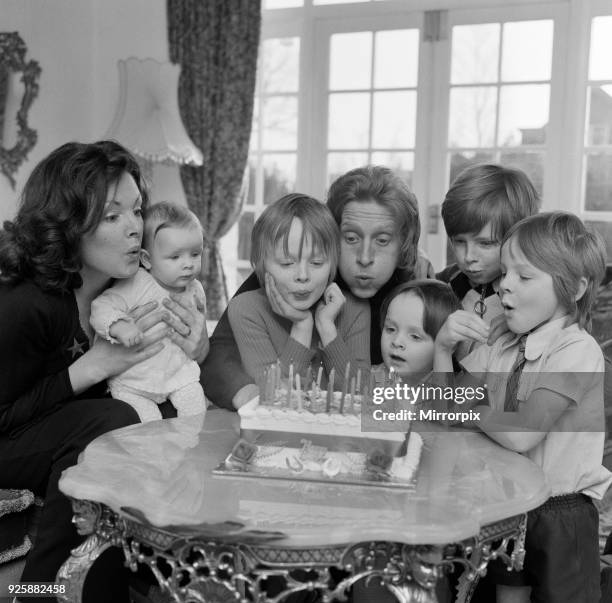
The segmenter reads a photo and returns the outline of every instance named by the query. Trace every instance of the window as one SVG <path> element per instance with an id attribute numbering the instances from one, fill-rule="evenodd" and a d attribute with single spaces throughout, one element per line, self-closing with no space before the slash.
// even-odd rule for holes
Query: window
<path id="1" fill-rule="evenodd" d="M 298 104 L 300 41 L 298 36 L 265 39 L 261 42 L 249 158 L 249 185 L 247 199 L 238 224 L 238 247 L 237 280 L 238 286 L 250 273 L 250 237 L 254 222 L 267 204 L 294 190 L 296 185 L 298 127 Z"/>
<path id="2" fill-rule="evenodd" d="M 450 182 L 464 168 L 474 163 L 493 162 L 519 167 L 529 175 L 538 190 L 542 193 L 544 160 L 547 141 L 546 132 L 549 120 L 550 84 L 552 62 L 553 20 L 543 20 L 454 26 L 452 33 L 451 72 L 449 114 L 449 148 Z"/>
<path id="3" fill-rule="evenodd" d="M 446 264 L 446 238 L 438 210 L 451 180 L 464 166 L 483 161 L 499 162 L 525 170 L 543 196 L 543 209 L 564 209 L 575 212 L 603 232 L 612 244 L 612 66 L 612 11 L 607 0 L 529 2 L 525 0 L 439 0 L 435 11 L 424 11 L 431 4 L 418 0 L 264 0 L 264 23 L 250 159 L 250 192 L 233 245 L 238 255 L 236 285 L 249 270 L 249 236 L 254 221 L 267 203 L 294 189 L 323 199 L 330 181 L 347 170 L 368 163 L 386 164 L 407 179 L 419 199 L 422 225 L 421 244 L 438 270 Z"/>
<path id="4" fill-rule="evenodd" d="M 612 64 L 610 60 L 612 53 L 612 15 L 594 17 L 591 22 L 591 31 L 588 73 L 586 89 L 586 112 L 583 157 L 583 182 L 582 209 L 589 223 L 599 231 L 606 239 L 609 260 L 612 256 Z"/>
<path id="5" fill-rule="evenodd" d="M 351 168 L 370 163 L 386 165 L 395 170 L 411 183 L 414 166 L 419 40 L 419 29 L 395 29 L 331 34 L 329 64 L 329 78 L 327 92 L 327 111 L 328 119 L 326 180 L 328 184 Z"/>

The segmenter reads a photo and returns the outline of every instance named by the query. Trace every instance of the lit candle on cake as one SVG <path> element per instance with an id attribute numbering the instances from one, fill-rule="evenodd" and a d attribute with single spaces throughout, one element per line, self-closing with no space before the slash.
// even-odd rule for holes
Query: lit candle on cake
<path id="1" fill-rule="evenodd" d="M 370 371 L 369 376 L 367 391 L 364 396 L 364 400 L 371 401 L 373 389 L 375 384 L 375 378 L 374 371 Z"/>
<path id="2" fill-rule="evenodd" d="M 327 391 L 326 410 L 328 414 L 331 410 L 331 404 L 333 396 L 334 386 L 335 370 L 333 367 L 330 372 Z"/>
<path id="3" fill-rule="evenodd" d="M 278 360 L 275 366 L 275 379 L 276 377 L 275 386 L 275 392 L 281 388 L 281 373 L 282 375 L 280 360 Z"/>
<path id="4" fill-rule="evenodd" d="M 355 377 L 351 378 L 350 387 L 351 407 L 350 409 L 352 414 L 354 412 L 355 398 L 355 388 L 356 386 L 355 381 Z"/>
<path id="5" fill-rule="evenodd" d="M 266 376 L 265 400 L 267 404 L 273 404 L 274 398 L 274 389 L 276 380 L 275 373 L 275 365 L 270 365 L 267 369 Z"/>
<path id="6" fill-rule="evenodd" d="M 307 370 L 304 383 L 306 388 L 313 380 L 312 369 L 312 367 L 309 363 Z"/>
<path id="7" fill-rule="evenodd" d="M 291 363 L 289 369 L 289 373 L 287 393 L 287 407 L 289 408 L 293 408 L 292 403 L 291 396 L 293 388 L 293 376 L 294 370 L 293 363 Z"/>
<path id="8" fill-rule="evenodd" d="M 359 392 L 361 387 L 361 371 L 360 367 L 357 371 L 357 372 L 356 391 Z"/>
<path id="9" fill-rule="evenodd" d="M 347 392 L 348 385 L 349 381 L 350 369 L 350 361 L 348 361 L 346 365 L 345 373 L 342 388 L 341 398 L 340 405 L 340 411 L 339 409 L 340 414 L 343 414 L 345 399 Z"/>
<path id="10" fill-rule="evenodd" d="M 323 367 L 321 366 L 320 365 L 318 371 L 317 375 L 317 379 L 316 384 L 318 389 L 321 389 L 322 375 L 323 371 Z"/>
<path id="11" fill-rule="evenodd" d="M 296 384 L 297 402 L 297 408 L 300 412 L 303 410 L 302 403 L 301 378 L 299 373 L 297 373 L 295 379 Z"/>

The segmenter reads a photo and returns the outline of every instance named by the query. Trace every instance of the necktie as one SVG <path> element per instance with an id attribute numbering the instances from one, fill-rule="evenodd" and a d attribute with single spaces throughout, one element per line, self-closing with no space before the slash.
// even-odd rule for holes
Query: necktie
<path id="1" fill-rule="evenodd" d="M 525 355 L 525 351 L 527 335 L 523 335 L 519 340 L 519 345 L 517 357 L 513 366 L 507 382 L 504 409 L 505 412 L 517 412 L 519 406 L 517 398 L 520 378 L 522 371 L 526 361 Z"/>

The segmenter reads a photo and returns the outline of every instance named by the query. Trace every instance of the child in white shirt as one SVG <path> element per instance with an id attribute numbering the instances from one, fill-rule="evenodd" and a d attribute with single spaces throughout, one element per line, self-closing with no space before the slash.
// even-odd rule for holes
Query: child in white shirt
<path id="1" fill-rule="evenodd" d="M 198 218 L 186 208 L 163 201 L 150 207 L 145 214 L 143 246 L 141 253 L 141 267 L 133 278 L 120 280 L 93 301 L 90 322 L 98 335 L 129 347 L 141 343 L 143 335 L 128 314 L 129 309 L 152 301 L 162 302 L 171 291 L 193 309 L 204 308 L 206 302 L 204 290 L 197 278 L 200 272 L 203 249 L 203 232 Z M 112 396 L 128 403 L 137 411 L 142 422 L 162 419 L 158 406 L 169 397 L 179 416 L 203 413 L 206 409 L 206 401 L 199 381 L 200 367 L 178 345 L 165 338 L 163 350 L 108 381 Z"/>
<path id="2" fill-rule="evenodd" d="M 500 290 L 505 319 L 510 330 L 491 346 L 479 346 L 460 362 L 471 375 L 483 374 L 487 385 L 490 405 L 475 407 L 481 416 L 478 427 L 504 447 L 524 454 L 541 467 L 552 494 L 548 501 L 528 514 L 525 564 L 521 572 L 498 571 L 494 563 L 489 570 L 497 583 L 497 603 L 537 601 L 591 603 L 599 600 L 598 514 L 591 499 L 601 499 L 612 481 L 612 476 L 601 464 L 604 444 L 603 385 L 604 359 L 598 344 L 585 329 L 590 326 L 590 312 L 605 269 L 605 247 L 600 237 L 588 231 L 576 216 L 561 211 L 527 217 L 510 229 L 502 241 Z M 449 319 L 436 337 L 434 367 L 437 372 L 452 372 L 451 353 L 459 342 L 470 338 L 482 341 L 487 327 L 479 317 L 473 315 L 473 332 L 463 323 Z"/>

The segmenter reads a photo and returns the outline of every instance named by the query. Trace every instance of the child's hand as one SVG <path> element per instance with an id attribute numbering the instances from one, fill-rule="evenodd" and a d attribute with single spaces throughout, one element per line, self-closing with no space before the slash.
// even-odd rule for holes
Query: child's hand
<path id="1" fill-rule="evenodd" d="M 315 313 L 315 321 L 319 323 L 327 322 L 334 323 L 336 318 L 346 301 L 345 297 L 336 283 L 332 283 L 325 289 L 322 301 L 318 303 Z"/>
<path id="2" fill-rule="evenodd" d="M 441 327 L 435 340 L 435 346 L 446 350 L 452 353 L 458 344 L 463 341 L 470 340 L 486 343 L 489 335 L 489 327 L 485 321 L 474 313 L 463 310 L 457 310 L 449 316 Z"/>
<path id="3" fill-rule="evenodd" d="M 312 315 L 310 310 L 300 310 L 295 308 L 283 298 L 276 286 L 274 279 L 270 274 L 265 273 L 265 288 L 267 297 L 271 305 L 273 311 L 280 316 L 284 317 L 294 323 L 310 320 L 312 320 Z"/>
<path id="4" fill-rule="evenodd" d="M 132 347 L 142 342 L 143 340 L 143 334 L 134 322 L 121 319 L 113 323 L 109 329 L 109 335 L 126 347 Z"/>
<path id="5" fill-rule="evenodd" d="M 335 320 L 346 301 L 345 297 L 336 283 L 331 283 L 324 292 L 322 301 L 318 303 L 315 313 L 315 324 L 321 340 L 322 345 L 325 347 L 337 337 L 337 330 L 335 324 Z"/>

